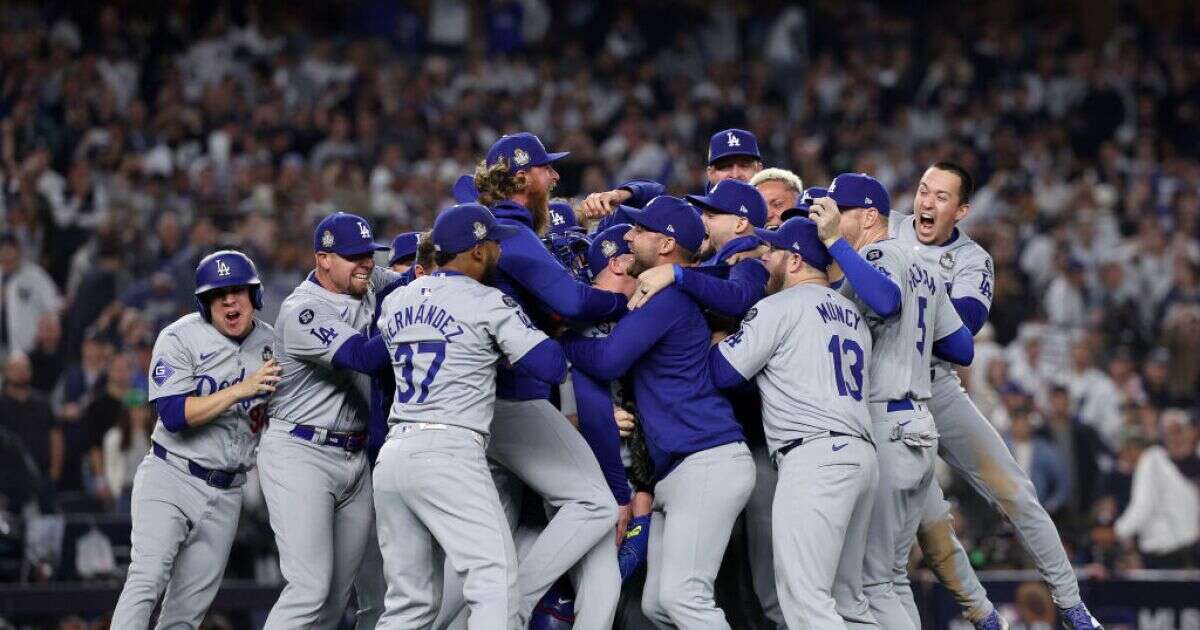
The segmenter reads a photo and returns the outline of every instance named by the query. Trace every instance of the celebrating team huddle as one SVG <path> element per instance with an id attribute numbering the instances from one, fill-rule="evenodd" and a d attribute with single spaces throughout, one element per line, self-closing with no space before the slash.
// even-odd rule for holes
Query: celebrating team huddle
<path id="1" fill-rule="evenodd" d="M 284 301 L 274 326 L 255 317 L 263 297 L 254 263 L 239 251 L 216 251 L 196 268 L 196 309 L 161 332 L 151 357 L 150 392 L 159 420 L 134 484 L 131 566 L 112 621 L 113 628 L 146 628 L 159 605 L 158 627 L 198 627 L 219 587 L 237 523 L 247 471 L 257 467 L 286 583 L 264 626 L 270 629 L 336 628 L 355 594 L 357 628 L 612 628 L 619 615 L 627 627 L 730 628 L 715 584 L 732 537 L 741 541 L 764 616 L 779 628 L 922 627 L 906 569 L 914 542 L 976 628 L 1004 628 L 958 541 L 933 466 L 939 455 L 1012 523 L 1050 587 L 1067 629 L 1100 628 L 1086 607 L 1054 525 L 1001 439 L 963 391 L 953 367 L 973 362 L 973 339 L 991 308 L 992 259 L 956 225 L 969 211 L 972 177 L 954 162 L 932 163 L 920 179 L 911 216 L 894 214 L 888 189 L 870 174 L 843 173 L 825 187 L 804 189 L 795 173 L 763 166 L 754 135 L 731 128 L 711 136 L 705 193 L 674 198 L 657 182 L 638 180 L 586 196 L 576 207 L 550 199 L 559 158 L 530 132 L 502 136 L 453 191 L 458 204 L 440 211 L 429 234 L 401 234 L 390 248 L 375 242 L 369 222 L 351 213 L 331 213 L 314 228 L 314 269 Z M 375 252 L 388 249 L 391 267 L 376 267 Z"/>

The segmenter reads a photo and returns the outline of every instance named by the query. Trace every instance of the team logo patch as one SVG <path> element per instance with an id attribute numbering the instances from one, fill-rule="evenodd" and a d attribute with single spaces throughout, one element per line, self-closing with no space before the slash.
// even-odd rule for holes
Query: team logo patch
<path id="1" fill-rule="evenodd" d="M 530 162 L 530 156 L 526 151 L 520 148 L 516 148 L 513 152 L 513 162 L 518 166 L 524 166 Z"/>
<path id="2" fill-rule="evenodd" d="M 732 132 L 727 132 L 727 147 L 740 147 L 740 141 L 738 137 Z"/>
<path id="3" fill-rule="evenodd" d="M 272 360 L 274 358 L 273 351 L 270 345 L 268 345 L 263 347 L 261 355 L 262 360 L 265 362 Z"/>
<path id="4" fill-rule="evenodd" d="M 323 247 L 328 248 L 332 247 L 334 245 L 335 241 L 333 233 L 329 230 L 325 230 L 323 233 L 321 242 Z"/>
<path id="5" fill-rule="evenodd" d="M 989 258 L 985 258 L 984 264 L 986 271 L 990 274 L 994 274 L 993 261 Z"/>
<path id="6" fill-rule="evenodd" d="M 879 260 L 882 256 L 882 251 L 877 249 L 867 252 L 865 258 L 869 261 L 874 261 Z"/>
<path id="7" fill-rule="evenodd" d="M 217 272 L 218 277 L 228 277 L 231 273 L 230 268 L 222 259 L 218 258 L 216 262 L 216 266 Z"/>
<path id="8" fill-rule="evenodd" d="M 303 309 L 299 315 L 298 320 L 301 324 L 306 325 L 312 322 L 314 316 L 314 312 L 310 309 Z"/>
<path id="9" fill-rule="evenodd" d="M 743 318 L 743 322 L 750 322 L 756 317 L 757 313 L 757 308 L 753 307 L 748 310 Z"/>
<path id="10" fill-rule="evenodd" d="M 519 306 L 515 299 L 511 296 L 507 295 L 503 295 L 502 298 L 503 303 L 507 306 L 515 308 Z"/>
<path id="11" fill-rule="evenodd" d="M 955 260 L 953 254 L 950 252 L 946 252 L 940 257 L 939 263 L 942 267 L 948 270 L 953 268 L 955 264 Z"/>
<path id="12" fill-rule="evenodd" d="M 485 225 L 481 222 L 477 221 L 473 223 L 473 234 L 476 239 L 483 239 L 487 233 L 487 229 Z"/>
<path id="13" fill-rule="evenodd" d="M 610 258 L 616 254 L 618 250 L 618 246 L 613 240 L 604 240 L 601 244 L 601 249 L 602 253 L 606 258 Z"/>
<path id="14" fill-rule="evenodd" d="M 175 374 L 175 369 L 160 358 L 155 364 L 152 370 L 152 378 L 157 385 L 161 387 Z"/>
<path id="15" fill-rule="evenodd" d="M 371 233 L 369 228 L 366 224 L 362 222 L 357 222 L 361 238 L 368 240 L 371 239 Z"/>
<path id="16" fill-rule="evenodd" d="M 555 211 L 550 211 L 551 223 L 554 225 L 561 225 L 565 224 L 566 220 L 559 212 Z"/>

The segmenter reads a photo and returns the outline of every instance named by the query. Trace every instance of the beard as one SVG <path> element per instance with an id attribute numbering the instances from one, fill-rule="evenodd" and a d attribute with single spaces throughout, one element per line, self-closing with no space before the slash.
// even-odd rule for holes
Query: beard
<path id="1" fill-rule="evenodd" d="M 633 258 L 630 263 L 627 274 L 636 278 L 643 272 L 651 267 L 655 266 L 656 261 L 652 260 L 643 260 L 641 256 L 636 252 L 633 252 Z"/>
<path id="2" fill-rule="evenodd" d="M 702 245 L 697 255 L 697 260 L 707 260 L 716 255 L 717 249 L 713 244 L 712 238 L 706 237 L 702 243 Z"/>
<path id="3" fill-rule="evenodd" d="M 768 267 L 769 277 L 766 287 L 766 295 L 774 295 L 783 289 L 786 277 L 783 265 L 775 265 L 777 266 Z"/>
<path id="4" fill-rule="evenodd" d="M 550 188 L 540 189 L 536 190 L 531 187 L 527 192 L 527 206 L 532 215 L 534 231 L 539 235 L 543 234 L 549 222 L 549 210 L 548 206 L 550 195 Z"/>

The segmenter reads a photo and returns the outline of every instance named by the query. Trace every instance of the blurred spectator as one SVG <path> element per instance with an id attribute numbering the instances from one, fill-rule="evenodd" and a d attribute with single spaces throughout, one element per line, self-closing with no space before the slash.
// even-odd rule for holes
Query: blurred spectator
<path id="1" fill-rule="evenodd" d="M 34 345 L 28 354 L 32 370 L 32 387 L 47 396 L 53 389 L 57 380 L 66 368 L 66 355 L 62 341 L 62 330 L 58 313 L 45 313 L 39 321 Z"/>
<path id="2" fill-rule="evenodd" d="M 1126 542 L 1136 538 L 1137 547 L 1145 559 L 1147 568 L 1187 568 L 1196 566 L 1196 545 L 1200 535 L 1200 465 L 1196 452 L 1197 430 L 1185 411 L 1171 409 L 1164 411 L 1162 420 L 1165 446 L 1153 446 L 1142 452 L 1134 470 L 1130 503 L 1115 523 L 1115 533 Z"/>
<path id="3" fill-rule="evenodd" d="M 13 234 L 0 234 L 0 357 L 12 349 L 27 352 L 33 348 L 39 321 L 45 313 L 57 313 L 62 303 L 58 289 L 43 269 L 36 264 L 22 257 L 21 244 Z"/>
<path id="4" fill-rule="evenodd" d="M 1024 582 L 1017 586 L 1014 598 L 1015 620 L 1008 627 L 1012 630 L 1049 630 L 1055 626 L 1057 622 L 1056 608 L 1048 588 L 1043 582 Z"/>
<path id="5" fill-rule="evenodd" d="M 1061 257 L 1065 259 L 1060 272 L 1050 283 L 1045 295 L 1044 307 L 1050 323 L 1072 330 L 1082 329 L 1087 324 L 1087 314 L 1084 289 L 1084 275 L 1085 269 L 1083 263 L 1063 253 Z"/>
<path id="6" fill-rule="evenodd" d="M 1122 401 L 1121 393 L 1107 374 L 1096 367 L 1091 348 L 1087 339 L 1079 338 L 1070 347 L 1070 370 L 1062 376 L 1071 397 L 1072 404 L 1079 419 L 1097 431 L 1104 439 L 1106 444 L 1115 444 L 1123 421 L 1121 413 Z"/>
<path id="7" fill-rule="evenodd" d="M 87 461 L 86 476 L 92 485 L 89 492 L 103 501 L 116 501 L 122 488 L 109 485 L 103 455 L 104 437 L 109 430 L 124 423 L 130 424 L 128 417 L 130 404 L 140 404 L 145 398 L 132 385 L 133 377 L 131 356 L 118 353 L 109 362 L 104 387 L 98 390 L 83 412 L 81 422 Z"/>
<path id="8" fill-rule="evenodd" d="M 1109 451 L 1095 429 L 1077 420 L 1071 412 L 1070 397 L 1068 390 L 1059 384 L 1051 387 L 1044 418 L 1045 422 L 1040 432 L 1055 451 L 1055 457 L 1065 465 L 1069 498 L 1064 506 L 1063 514 L 1072 526 L 1077 525 L 1080 519 L 1091 507 L 1100 475 L 1100 459 L 1108 457 Z"/>
<path id="9" fill-rule="evenodd" d="M 43 393 L 32 388 L 32 371 L 29 359 L 21 352 L 11 352 L 4 365 L 3 386 L 0 390 L 0 425 L 11 431 L 22 441 L 38 470 L 45 472 L 53 483 L 57 483 L 62 473 L 62 432 Z"/>
<path id="10" fill-rule="evenodd" d="M 117 499 L 117 510 L 122 513 L 129 513 L 131 494 L 134 476 L 141 461 L 148 453 L 150 446 L 150 436 L 155 420 L 153 408 L 150 404 L 134 404 L 118 415 L 117 424 L 105 432 L 102 443 L 102 456 L 107 487 L 112 489 Z"/>
<path id="11" fill-rule="evenodd" d="M 1068 505 L 1071 498 L 1071 481 L 1068 466 L 1055 450 L 1051 443 L 1036 434 L 1034 428 L 1031 409 L 1027 406 L 1022 406 L 1012 412 L 1008 438 L 1008 445 L 1019 467 L 1028 475 L 1034 486 L 1038 499 L 1052 516 L 1057 514 Z"/>

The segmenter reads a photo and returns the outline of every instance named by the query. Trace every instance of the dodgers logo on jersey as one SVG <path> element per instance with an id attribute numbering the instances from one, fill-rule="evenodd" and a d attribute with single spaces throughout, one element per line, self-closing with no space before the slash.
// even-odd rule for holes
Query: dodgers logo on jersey
<path id="1" fill-rule="evenodd" d="M 743 318 L 743 322 L 750 322 L 756 317 L 757 313 L 757 307 L 751 307 L 746 313 Z"/>
<path id="2" fill-rule="evenodd" d="M 262 350 L 261 357 L 264 362 L 267 362 L 273 359 L 273 351 L 270 345 L 265 345 Z"/>
<path id="3" fill-rule="evenodd" d="M 170 365 L 160 358 L 153 367 L 152 372 L 152 377 L 156 384 L 161 387 L 174 375 L 175 371 Z"/>
<path id="4" fill-rule="evenodd" d="M 508 295 L 503 295 L 502 298 L 503 303 L 508 306 L 514 308 L 518 307 L 518 304 L 514 298 Z"/>
<path id="5" fill-rule="evenodd" d="M 230 267 L 219 257 L 216 262 L 216 266 L 217 272 L 218 277 L 228 277 L 231 273 Z"/>
<path id="6" fill-rule="evenodd" d="M 727 132 L 727 147 L 740 147 L 740 141 L 736 135 L 732 132 Z"/>
<path id="7" fill-rule="evenodd" d="M 303 309 L 299 315 L 298 319 L 301 324 L 307 325 L 313 320 L 314 316 L 314 312 L 310 309 Z"/>
<path id="8" fill-rule="evenodd" d="M 879 260 L 882 256 L 882 251 L 878 249 L 874 249 L 869 251 L 868 251 L 865 257 L 867 261 L 874 261 Z"/>
<path id="9" fill-rule="evenodd" d="M 939 264 L 944 268 L 948 270 L 953 268 L 955 264 L 955 259 L 953 253 L 948 251 L 943 254 L 939 260 Z"/>

